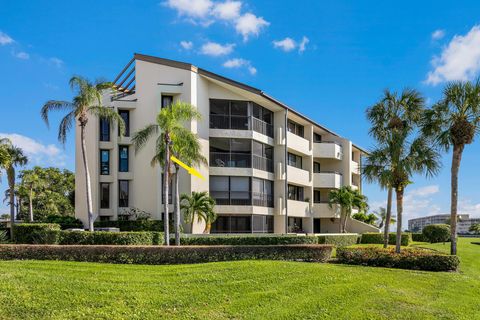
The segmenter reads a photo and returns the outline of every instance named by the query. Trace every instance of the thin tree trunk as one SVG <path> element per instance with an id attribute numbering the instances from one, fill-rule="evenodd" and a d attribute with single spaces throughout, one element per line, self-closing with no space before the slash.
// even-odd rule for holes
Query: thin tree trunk
<path id="1" fill-rule="evenodd" d="M 387 203 L 386 216 L 384 230 L 384 243 L 383 247 L 387 249 L 389 242 L 389 228 L 391 221 L 391 215 L 392 199 L 392 195 L 393 191 L 391 187 L 388 188 Z"/>
<path id="2" fill-rule="evenodd" d="M 404 189 L 402 188 L 396 190 L 397 213 L 397 223 L 396 244 L 396 253 L 400 253 L 401 251 L 401 243 L 402 227 L 402 223 L 403 203 L 403 199 Z"/>
<path id="3" fill-rule="evenodd" d="M 210 234 L 211 228 L 211 224 L 210 222 L 206 222 L 206 225 L 203 233 L 206 234 Z"/>
<path id="4" fill-rule="evenodd" d="M 164 188 L 164 241 L 166 246 L 169 246 L 170 242 L 169 225 L 169 201 L 168 197 L 169 191 L 169 182 L 170 160 L 170 143 L 169 134 L 165 132 L 165 144 L 166 142 L 165 154 L 164 177 L 164 184 L 163 182 Z"/>
<path id="5" fill-rule="evenodd" d="M 343 228 L 342 226 L 343 232 L 344 233 L 346 233 L 346 226 L 348 218 L 351 216 L 351 209 L 348 209 L 346 212 L 343 223 Z"/>
<path id="6" fill-rule="evenodd" d="M 33 185 L 30 189 L 29 200 L 29 214 L 30 222 L 32 222 L 34 221 L 33 214 Z"/>
<path id="7" fill-rule="evenodd" d="M 15 183 L 15 170 L 13 166 L 13 164 L 12 164 L 8 167 L 7 172 L 7 176 L 9 188 L 9 195 L 10 217 L 10 221 L 11 225 L 10 229 L 11 239 L 14 240 L 14 236 L 15 214 L 15 205 L 14 207 L 15 197 L 14 191 Z"/>
<path id="8" fill-rule="evenodd" d="M 340 215 L 339 228 L 339 232 L 342 233 L 343 233 L 343 220 L 345 215 L 344 213 L 344 209 L 345 208 L 341 207 Z"/>
<path id="9" fill-rule="evenodd" d="M 80 126 L 81 132 L 81 142 L 82 158 L 84 166 L 86 185 L 86 198 L 87 202 L 88 222 L 88 227 L 90 232 L 94 232 L 94 220 L 92 199 L 91 188 L 91 179 L 87 159 L 87 155 L 85 137 L 85 129 L 86 123 L 81 122 Z"/>
<path id="10" fill-rule="evenodd" d="M 450 219 L 451 237 L 451 255 L 457 255 L 457 214 L 458 192 L 458 174 L 462 156 L 464 145 L 454 145 L 453 152 L 451 170 L 451 215 Z"/>
<path id="11" fill-rule="evenodd" d="M 175 198 L 174 203 L 175 201 L 174 209 L 175 237 L 175 245 L 180 246 L 180 210 L 179 189 L 179 167 L 177 164 L 175 167 L 176 171 L 175 172 Z"/>

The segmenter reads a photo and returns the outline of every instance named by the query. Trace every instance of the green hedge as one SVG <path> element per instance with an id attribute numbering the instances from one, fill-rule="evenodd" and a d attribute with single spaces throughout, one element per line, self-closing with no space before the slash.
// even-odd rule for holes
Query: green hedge
<path id="1" fill-rule="evenodd" d="M 94 232 L 82 231 L 61 231 L 59 235 L 58 242 L 55 244 L 66 245 L 163 245 L 163 233 L 159 232 L 106 232 L 98 231 Z"/>
<path id="2" fill-rule="evenodd" d="M 382 233 L 365 233 L 361 235 L 360 243 L 365 244 L 383 244 L 383 238 L 384 234 Z M 407 246 L 411 243 L 412 239 L 411 234 L 409 233 L 403 233 L 401 237 L 401 245 L 403 246 Z M 396 233 L 390 233 L 389 236 L 389 244 L 391 245 L 395 245 L 396 243 Z"/>
<path id="3" fill-rule="evenodd" d="M 0 245 L 0 260 L 25 260 L 29 259 L 40 260 L 56 260 L 136 264 L 177 264 L 240 260 L 260 259 L 265 260 L 286 260 L 326 262 L 331 256 L 333 245 L 290 245 L 268 246 L 193 246 L 175 247 L 153 246 L 61 246 L 39 245 Z"/>
<path id="4" fill-rule="evenodd" d="M 457 256 L 446 255 L 429 250 L 414 249 L 403 249 L 400 254 L 395 253 L 393 249 L 373 248 L 348 248 L 345 247 L 337 249 L 336 254 L 338 262 L 346 264 L 394 268 L 433 271 L 453 271 L 457 270 L 459 264 L 459 260 Z"/>
<path id="5" fill-rule="evenodd" d="M 118 228 L 122 231 L 154 231 L 163 232 L 164 227 L 163 226 L 163 221 L 159 220 L 137 220 L 133 221 L 125 220 L 119 220 L 115 221 L 99 221 L 94 223 L 94 226 L 98 228 L 107 228 L 111 227 Z"/>
<path id="6" fill-rule="evenodd" d="M 205 246 L 218 245 L 280 245 L 303 244 L 318 244 L 318 238 L 314 236 L 251 236 L 203 236 L 181 237 L 181 245 L 201 245 Z"/>
<path id="7" fill-rule="evenodd" d="M 42 243 L 55 243 L 55 239 L 50 238 L 55 236 L 55 232 L 52 233 L 52 231 L 60 231 L 60 225 L 51 223 L 23 223 L 14 225 L 14 241 L 17 243 L 25 243 L 29 244 Z"/>
<path id="8" fill-rule="evenodd" d="M 428 242 L 428 239 L 422 234 L 424 233 L 414 233 L 410 234 L 412 235 L 412 240 L 416 242 Z"/>
<path id="9" fill-rule="evenodd" d="M 318 236 L 318 243 L 321 244 L 331 244 L 335 246 L 336 247 L 341 247 L 350 246 L 358 243 L 359 239 L 359 235 L 355 234 L 347 234 L 343 235 L 324 235 Z"/>
<path id="10" fill-rule="evenodd" d="M 78 228 L 82 228 L 83 230 L 83 224 L 80 220 L 75 218 L 76 217 L 68 216 L 54 215 L 50 215 L 46 217 L 40 222 L 47 223 L 52 223 L 59 224 L 62 230 L 63 229 Z"/>
<path id="11" fill-rule="evenodd" d="M 423 228 L 422 233 L 427 240 L 432 243 L 448 242 L 450 239 L 451 229 L 449 225 L 445 224 L 431 224 L 433 225 L 428 225 Z"/>

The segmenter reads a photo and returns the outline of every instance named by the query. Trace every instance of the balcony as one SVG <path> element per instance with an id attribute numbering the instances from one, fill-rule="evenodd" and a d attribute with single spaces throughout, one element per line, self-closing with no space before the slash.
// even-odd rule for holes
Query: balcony
<path id="1" fill-rule="evenodd" d="M 297 217 L 309 217 L 310 215 L 310 209 L 309 202 L 293 200 L 288 200 L 287 204 L 288 208 L 288 216 Z"/>
<path id="2" fill-rule="evenodd" d="M 314 173 L 313 176 L 313 186 L 316 188 L 340 188 L 343 184 L 343 177 L 341 173 L 335 172 L 322 172 L 318 173 Z"/>
<path id="3" fill-rule="evenodd" d="M 244 130 L 252 130 L 256 132 L 260 133 L 273 139 L 273 125 L 265 122 L 252 116 L 221 115 L 215 114 L 210 114 L 210 129 L 221 129 Z"/>
<path id="4" fill-rule="evenodd" d="M 217 205 L 221 206 L 225 205 L 242 206 L 255 206 L 270 207 L 274 207 L 273 195 L 262 193 L 247 191 L 230 191 L 211 191 L 210 196 L 215 199 Z"/>
<path id="5" fill-rule="evenodd" d="M 321 142 L 315 142 L 313 145 L 313 156 L 317 158 L 324 158 L 342 160 L 343 156 L 343 147 L 339 143 L 331 141 L 323 141 Z"/>
<path id="6" fill-rule="evenodd" d="M 355 161 L 351 161 L 350 169 L 353 174 L 360 175 L 361 172 L 359 163 Z"/>
<path id="7" fill-rule="evenodd" d="M 307 155 L 311 155 L 310 144 L 308 140 L 297 135 L 291 132 L 287 132 L 287 145 L 289 149 L 294 150 L 302 154 Z"/>
<path id="8" fill-rule="evenodd" d="M 288 165 L 287 171 L 288 177 L 288 181 L 293 183 L 296 184 L 309 186 L 311 184 L 309 171 L 301 169 Z"/>
<path id="9" fill-rule="evenodd" d="M 329 207 L 328 202 L 322 202 L 318 203 L 314 203 L 312 209 L 314 218 L 339 218 L 341 213 L 341 207 L 338 205 L 333 205 L 332 208 Z"/>
<path id="10" fill-rule="evenodd" d="M 250 154 L 246 153 L 238 153 L 216 152 L 210 152 L 210 167 L 217 167 L 240 168 L 252 168 L 269 172 L 273 172 L 273 160 L 255 155 Z"/>

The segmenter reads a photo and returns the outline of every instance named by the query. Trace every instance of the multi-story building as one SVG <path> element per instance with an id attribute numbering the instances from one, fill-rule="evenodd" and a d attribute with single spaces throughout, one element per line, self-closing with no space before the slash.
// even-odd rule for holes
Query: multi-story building
<path id="1" fill-rule="evenodd" d="M 438 215 L 435 215 L 418 218 L 408 220 L 408 229 L 413 232 L 421 232 L 425 226 L 435 224 L 448 224 L 450 221 L 450 214 L 442 214 Z M 458 234 L 468 234 L 472 233 L 469 230 L 472 225 L 480 223 L 480 218 L 470 218 L 468 214 L 458 214 L 457 231 Z"/>
<path id="2" fill-rule="evenodd" d="M 136 54 L 115 80 L 118 93 L 104 96 L 104 105 L 117 109 L 127 125 L 126 135 L 119 137 L 117 128 L 112 128 L 109 123 L 100 119 L 92 119 L 86 138 L 89 165 L 92 178 L 93 208 L 100 220 L 115 220 L 127 208 L 135 207 L 150 213 L 153 219 L 162 219 L 162 168 L 150 165 L 154 150 L 154 138 L 139 152 L 134 151 L 131 138 L 134 132 L 153 122 L 160 108 L 167 107 L 174 101 L 182 101 L 195 105 L 203 119 L 185 124 L 199 139 L 209 166 L 201 166 L 198 170 L 207 180 L 202 180 L 184 171 L 180 171 L 180 194 L 195 191 L 208 191 L 215 200 L 218 218 L 212 227 L 212 233 L 284 233 L 288 232 L 333 233 L 339 231 L 340 207 L 328 208 L 328 191 L 347 185 L 361 190 L 360 164 L 364 150 L 266 94 L 262 91 L 189 64 L 140 54 Z M 84 170 L 81 157 L 79 135 L 76 136 L 76 190 L 85 190 Z M 83 192 L 76 192 L 76 216 L 86 223 L 87 219 L 85 198 Z M 347 229 L 352 232 L 377 231 L 378 229 L 354 220 L 348 220 Z M 196 221 L 192 226 L 185 226 L 187 232 L 202 233 L 205 227 Z"/>

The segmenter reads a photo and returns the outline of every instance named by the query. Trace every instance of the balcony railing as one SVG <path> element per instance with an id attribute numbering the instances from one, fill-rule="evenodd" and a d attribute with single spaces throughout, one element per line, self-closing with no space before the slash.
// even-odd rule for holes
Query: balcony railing
<path id="1" fill-rule="evenodd" d="M 245 206 L 249 205 L 270 207 L 274 207 L 273 196 L 264 193 L 260 193 L 247 191 L 210 191 L 211 197 L 215 199 L 217 205 L 236 205 Z"/>
<path id="2" fill-rule="evenodd" d="M 273 138 L 273 125 L 267 123 L 259 119 L 255 118 L 251 116 L 224 115 L 210 114 L 210 128 L 215 129 L 223 129 L 246 130 L 252 130 L 268 136 Z"/>
<path id="3" fill-rule="evenodd" d="M 224 167 L 247 168 L 253 168 L 269 172 L 273 172 L 273 160 L 255 155 L 242 153 L 213 152 L 210 152 L 210 167 Z"/>

